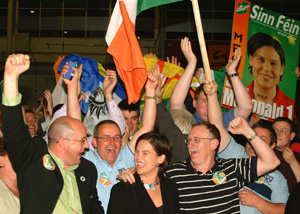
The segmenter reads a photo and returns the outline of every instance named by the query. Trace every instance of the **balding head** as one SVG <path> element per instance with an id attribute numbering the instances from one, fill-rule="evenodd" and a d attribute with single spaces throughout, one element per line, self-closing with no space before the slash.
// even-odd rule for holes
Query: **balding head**
<path id="1" fill-rule="evenodd" d="M 76 119 L 71 118 L 66 116 L 56 119 L 53 123 L 49 128 L 48 137 L 49 141 L 48 142 L 49 149 L 59 158 L 63 161 L 65 165 L 65 169 L 68 169 L 69 166 L 75 165 L 80 163 L 80 159 L 86 149 L 89 147 L 86 138 L 86 129 L 82 122 Z"/>
<path id="2" fill-rule="evenodd" d="M 81 121 L 65 116 L 64 116 L 57 119 L 53 122 L 49 128 L 48 133 L 48 140 L 49 144 L 56 143 L 59 138 L 67 138 L 69 134 L 75 133 L 74 132 L 74 125 L 82 122 L 79 122 Z"/>

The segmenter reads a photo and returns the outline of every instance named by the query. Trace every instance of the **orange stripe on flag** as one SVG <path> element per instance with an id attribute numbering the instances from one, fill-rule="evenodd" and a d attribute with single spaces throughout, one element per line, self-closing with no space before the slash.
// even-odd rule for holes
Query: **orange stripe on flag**
<path id="1" fill-rule="evenodd" d="M 148 74 L 141 50 L 135 34 L 135 27 L 134 23 L 130 19 L 126 7 L 123 1 L 119 1 L 119 4 L 123 20 L 116 34 L 109 45 L 107 52 L 112 55 L 119 75 L 124 83 L 126 88 L 129 103 L 135 103 L 139 100 L 140 96 L 140 92 L 144 85 Z"/>

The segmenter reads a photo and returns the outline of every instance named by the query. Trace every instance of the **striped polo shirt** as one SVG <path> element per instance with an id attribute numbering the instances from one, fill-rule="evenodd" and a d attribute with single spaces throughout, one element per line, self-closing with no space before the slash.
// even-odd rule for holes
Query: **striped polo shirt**
<path id="1" fill-rule="evenodd" d="M 217 160 L 213 167 L 205 174 L 196 170 L 192 167 L 190 158 L 180 163 L 172 164 L 165 173 L 167 177 L 173 180 L 176 184 L 178 188 L 181 213 L 239 213 L 240 211 L 238 193 L 240 188 L 257 178 L 257 158 L 255 157 L 245 159 L 221 159 Z"/>

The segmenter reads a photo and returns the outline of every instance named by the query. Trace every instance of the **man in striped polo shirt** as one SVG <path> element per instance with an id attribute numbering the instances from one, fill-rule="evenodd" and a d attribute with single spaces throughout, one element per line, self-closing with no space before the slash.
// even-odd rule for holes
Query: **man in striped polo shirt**
<path id="1" fill-rule="evenodd" d="M 208 122 L 202 122 L 194 125 L 188 137 L 188 146 L 190 158 L 181 163 L 175 163 L 169 167 L 165 174 L 169 177 L 176 183 L 178 188 L 181 213 L 240 213 L 238 192 L 241 187 L 254 180 L 258 177 L 275 168 L 280 162 L 270 147 L 251 129 L 247 130 L 243 130 L 244 123 L 248 123 L 243 119 L 239 117 L 231 121 L 229 129 L 235 134 L 244 134 L 249 140 L 257 152 L 257 157 L 246 159 L 223 159 L 215 160 L 216 152 L 218 148 L 220 140 L 220 132 L 216 127 Z"/>
<path id="2" fill-rule="evenodd" d="M 188 137 L 188 147 L 190 158 L 183 162 L 174 164 L 166 171 L 166 175 L 176 182 L 179 191 L 181 212 L 184 213 L 240 213 L 238 192 L 240 188 L 254 180 L 258 177 L 274 169 L 280 163 L 270 146 L 266 144 L 248 124 L 244 118 L 238 117 L 233 120 L 229 123 L 229 131 L 234 134 L 241 134 L 245 136 L 256 152 L 257 156 L 246 159 L 215 159 L 218 148 L 221 141 L 229 141 L 230 139 L 228 132 L 224 127 L 222 120 L 222 115 L 217 95 L 217 83 L 205 80 L 204 90 L 208 98 L 208 114 L 209 121 L 217 121 L 222 125 L 217 125 L 219 129 L 214 125 L 208 122 L 201 122 L 194 125 Z M 223 135 L 228 137 L 223 139 Z"/>

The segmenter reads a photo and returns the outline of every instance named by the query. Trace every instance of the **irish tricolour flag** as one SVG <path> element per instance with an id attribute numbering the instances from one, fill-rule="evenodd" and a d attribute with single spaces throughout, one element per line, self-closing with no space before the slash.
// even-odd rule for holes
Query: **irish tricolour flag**
<path id="1" fill-rule="evenodd" d="M 112 55 L 119 75 L 124 83 L 126 88 L 129 103 L 136 103 L 139 99 L 141 90 L 147 78 L 147 70 L 140 47 L 135 34 L 135 22 L 137 14 L 146 9 L 160 5 L 179 1 L 181 0 L 118 0 L 114 8 L 105 38 L 108 45 L 107 52 Z"/>

